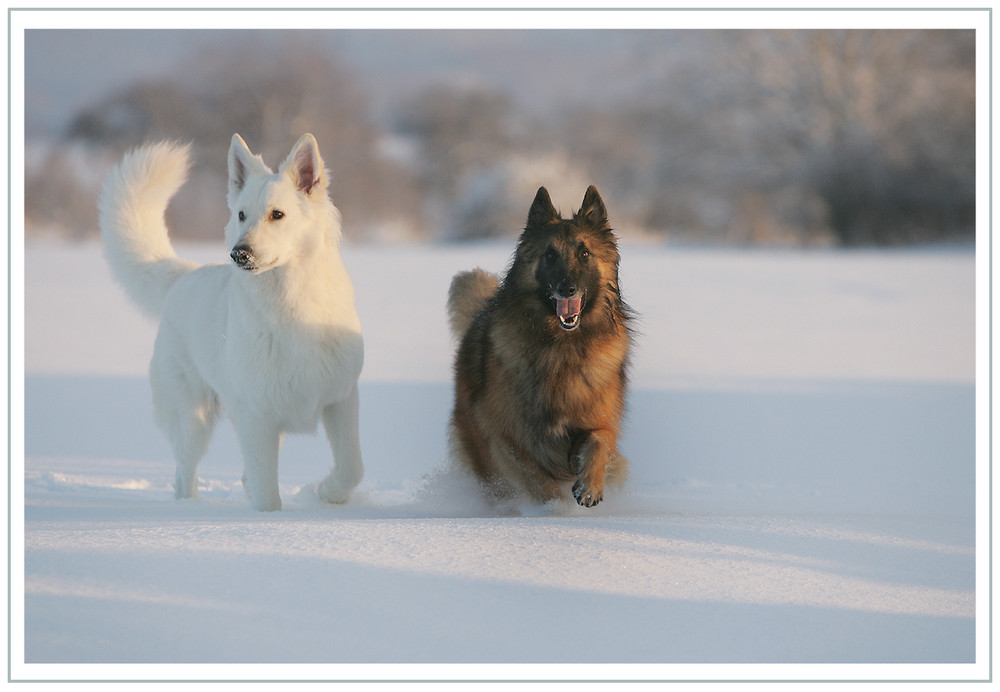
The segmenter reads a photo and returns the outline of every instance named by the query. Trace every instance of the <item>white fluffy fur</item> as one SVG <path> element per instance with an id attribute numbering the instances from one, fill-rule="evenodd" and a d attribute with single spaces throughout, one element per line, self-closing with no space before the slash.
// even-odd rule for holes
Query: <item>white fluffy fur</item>
<path id="1" fill-rule="evenodd" d="M 363 363 L 363 343 L 351 280 L 339 256 L 340 216 L 327 194 L 327 178 L 314 137 L 303 135 L 275 174 L 234 134 L 229 154 L 229 220 L 225 233 L 228 246 L 244 250 L 242 269 L 236 262 L 201 267 L 177 258 L 167 236 L 164 213 L 169 200 L 188 176 L 188 148 L 163 142 L 129 153 L 105 183 L 100 202 L 101 231 L 113 273 L 133 300 L 147 313 L 161 318 L 150 369 L 156 420 L 171 442 L 177 462 L 176 497 L 185 498 L 197 495 L 196 467 L 207 446 L 217 414 L 224 408 L 234 422 L 245 461 L 244 484 L 256 509 L 279 510 L 278 455 L 284 433 L 313 431 L 322 419 L 336 461 L 332 472 L 319 486 L 319 494 L 329 502 L 344 503 L 363 476 L 358 429 L 359 404 L 357 382 Z"/>

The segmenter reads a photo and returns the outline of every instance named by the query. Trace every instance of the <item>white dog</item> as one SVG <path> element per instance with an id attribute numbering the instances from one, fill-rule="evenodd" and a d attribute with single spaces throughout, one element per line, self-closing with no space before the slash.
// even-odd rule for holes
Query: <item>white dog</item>
<path id="1" fill-rule="evenodd" d="M 127 154 L 105 183 L 99 204 L 102 234 L 112 271 L 135 303 L 161 321 L 149 370 L 157 422 L 172 444 L 177 464 L 176 497 L 189 498 L 197 495 L 196 466 L 205 452 L 217 414 L 224 408 L 234 422 L 244 459 L 243 483 L 256 509 L 279 510 L 278 455 L 285 432 L 313 432 L 321 418 L 336 459 L 332 473 L 317 487 L 321 498 L 338 504 L 346 501 L 363 476 L 358 427 L 359 405 L 357 381 L 363 364 L 363 343 L 352 283 L 339 254 L 341 231 L 339 213 L 328 197 L 326 175 L 314 136 L 301 136 L 276 174 L 234 134 L 228 157 L 230 219 L 224 232 L 233 262 L 200 267 L 177 257 L 169 241 L 163 214 L 170 199 L 188 177 L 188 147 L 167 143 L 150 145 Z"/>

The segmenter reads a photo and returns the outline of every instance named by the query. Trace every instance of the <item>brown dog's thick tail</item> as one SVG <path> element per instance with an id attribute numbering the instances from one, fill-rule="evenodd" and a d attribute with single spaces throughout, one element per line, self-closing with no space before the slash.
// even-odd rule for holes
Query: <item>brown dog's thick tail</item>
<path id="1" fill-rule="evenodd" d="M 460 272 L 453 277 L 450 287 L 447 305 L 451 330 L 456 339 L 461 339 L 469 328 L 475 316 L 495 293 L 499 284 L 499 277 L 495 274 L 477 268 L 470 271 Z"/>

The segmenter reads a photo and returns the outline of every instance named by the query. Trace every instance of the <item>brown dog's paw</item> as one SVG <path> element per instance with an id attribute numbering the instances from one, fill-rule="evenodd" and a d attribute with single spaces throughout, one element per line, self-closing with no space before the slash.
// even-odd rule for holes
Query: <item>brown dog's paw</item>
<path id="1" fill-rule="evenodd" d="M 593 507 L 600 503 L 603 498 L 603 488 L 598 489 L 591 486 L 585 479 L 581 477 L 577 480 L 572 489 L 573 496 L 580 505 L 588 508 Z"/>

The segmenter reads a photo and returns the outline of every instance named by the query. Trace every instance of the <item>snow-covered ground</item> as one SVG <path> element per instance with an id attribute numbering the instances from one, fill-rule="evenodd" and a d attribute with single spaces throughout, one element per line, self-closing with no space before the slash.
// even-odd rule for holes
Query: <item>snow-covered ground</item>
<path id="1" fill-rule="evenodd" d="M 361 386 L 365 480 L 348 506 L 321 505 L 314 490 L 331 460 L 323 436 L 288 438 L 281 461 L 282 513 L 257 513 L 240 486 L 241 464 L 230 427 L 222 423 L 200 470 L 201 498 L 189 502 L 172 499 L 173 465 L 167 444 L 154 426 L 145 372 L 155 332 L 112 283 L 97 245 L 29 244 L 25 256 L 25 345 L 23 457 L 16 410 L 13 465 L 12 678 L 17 679 L 738 679 L 982 679 L 989 676 L 985 523 L 984 392 L 976 387 L 976 261 L 972 250 L 842 252 L 697 250 L 625 242 L 621 287 L 641 317 L 624 451 L 633 469 L 625 490 L 590 511 L 567 504 L 523 508 L 520 516 L 495 517 L 445 459 L 452 348 L 443 307 L 450 275 L 471 266 L 502 270 L 513 247 L 493 244 L 456 247 L 344 247 L 366 334 L 366 363 Z M 180 253 L 199 260 L 225 259 L 223 248 L 193 246 Z"/>

